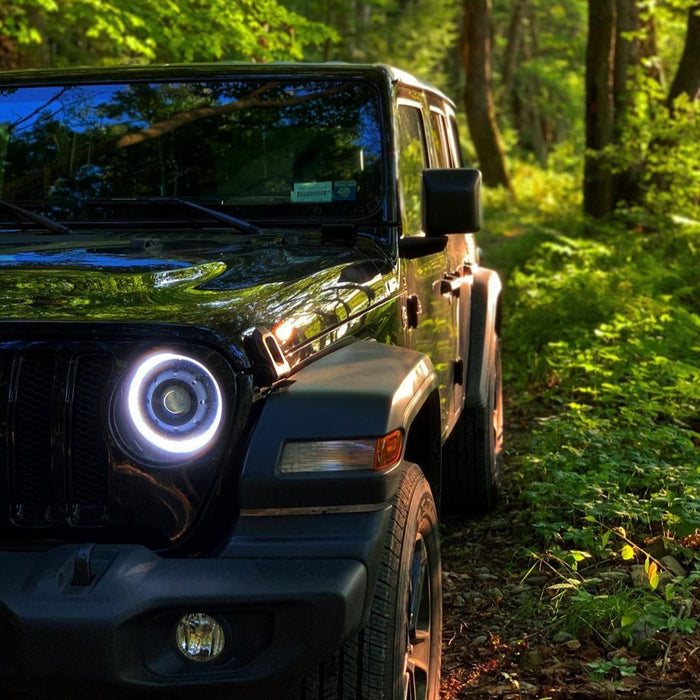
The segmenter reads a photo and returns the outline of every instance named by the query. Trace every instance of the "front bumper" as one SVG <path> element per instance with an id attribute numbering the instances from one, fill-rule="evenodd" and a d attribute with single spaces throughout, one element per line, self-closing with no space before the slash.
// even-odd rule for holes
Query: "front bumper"
<path id="1" fill-rule="evenodd" d="M 283 685 L 316 665 L 320 659 L 359 629 L 366 618 L 386 512 L 379 511 L 364 517 L 364 541 L 338 543 L 318 529 L 304 537 L 289 538 L 283 551 L 269 551 L 263 546 L 253 555 L 253 536 L 240 549 L 234 537 L 218 558 L 166 559 L 141 546 L 97 545 L 92 550 L 89 569 L 93 580 L 76 585 L 76 562 L 85 551 L 76 545 L 63 545 L 44 552 L 0 552 L 0 692 L 28 690 L 57 697 L 56 689 L 93 688 L 152 691 L 180 688 L 258 688 L 257 697 L 274 697 L 273 693 L 260 694 L 260 685 Z M 188 612 L 205 612 L 215 615 L 226 631 L 226 645 L 222 657 L 210 663 L 188 661 L 175 649 L 174 632 L 179 617 Z M 325 522 L 333 516 L 317 516 Z"/>

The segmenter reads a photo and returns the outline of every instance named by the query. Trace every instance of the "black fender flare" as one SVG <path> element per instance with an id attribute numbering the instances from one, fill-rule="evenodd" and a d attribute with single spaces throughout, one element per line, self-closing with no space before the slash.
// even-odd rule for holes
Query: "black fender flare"
<path id="1" fill-rule="evenodd" d="M 484 268 L 480 268 L 475 271 L 471 294 L 469 334 L 469 347 L 466 374 L 465 406 L 483 406 L 487 400 L 489 390 L 487 373 L 483 371 L 488 365 L 494 351 L 493 344 L 499 340 L 501 328 L 501 301 L 502 285 L 498 272 Z"/>
<path id="2" fill-rule="evenodd" d="M 347 344 L 309 364 L 275 387 L 264 399 L 251 433 L 240 479 L 239 503 L 242 509 L 310 508 L 386 502 L 395 486 L 388 472 L 399 471 L 395 468 L 381 472 L 339 471 L 320 473 L 280 474 L 275 470 L 286 440 L 336 440 L 380 437 L 398 429 L 407 431 L 429 397 L 437 391 L 438 380 L 430 359 L 422 353 L 406 348 L 369 341 L 358 341 Z"/>

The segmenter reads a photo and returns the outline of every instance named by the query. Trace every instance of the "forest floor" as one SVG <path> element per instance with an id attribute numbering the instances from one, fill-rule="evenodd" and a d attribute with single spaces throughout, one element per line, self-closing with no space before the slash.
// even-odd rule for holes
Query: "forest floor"
<path id="1" fill-rule="evenodd" d="M 603 700 L 613 698 L 629 698 L 649 700 L 688 700 L 700 698 L 700 627 L 693 635 L 678 637 L 671 634 L 656 640 L 656 647 L 645 655 L 617 648 L 613 651 L 602 632 L 596 630 L 574 637 L 553 621 L 551 585 L 557 582 L 546 566 L 539 566 L 530 551 L 534 536 L 523 507 L 508 492 L 509 471 L 514 469 L 506 452 L 503 499 L 494 511 L 479 519 L 452 519 L 444 524 L 442 532 L 444 599 L 442 685 L 442 700 Z M 506 444 L 512 447 L 522 441 L 529 428 L 527 418 L 511 416 L 506 432 Z M 629 567 L 619 561 L 615 569 L 596 574 L 630 581 Z M 593 664 L 603 668 L 619 669 L 605 680 L 595 680 Z"/>

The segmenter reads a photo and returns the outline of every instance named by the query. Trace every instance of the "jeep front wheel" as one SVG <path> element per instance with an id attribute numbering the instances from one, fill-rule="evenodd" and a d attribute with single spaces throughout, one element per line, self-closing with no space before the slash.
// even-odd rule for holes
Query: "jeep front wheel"
<path id="1" fill-rule="evenodd" d="M 315 673 L 304 679 L 300 696 L 305 699 L 316 698 L 360 697 L 364 700 L 438 700 L 440 682 L 442 615 L 442 600 L 438 521 L 435 503 L 427 481 L 417 466 L 408 464 L 399 489 L 393 499 L 391 520 L 386 536 L 383 555 L 367 626 L 348 642 Z"/>
<path id="2" fill-rule="evenodd" d="M 396 691 L 392 697 L 414 700 L 429 700 L 439 698 L 441 647 L 441 579 L 436 507 L 427 482 L 416 468 L 411 468 L 401 489 L 386 547 L 380 578 L 385 587 L 386 597 L 374 602 L 373 625 L 380 628 L 386 642 L 387 654 L 395 653 L 395 667 L 401 671 L 395 679 Z M 386 624 L 392 613 L 396 622 Z M 387 618 L 387 607 L 391 613 Z M 398 566 L 398 576 L 394 573 Z"/>

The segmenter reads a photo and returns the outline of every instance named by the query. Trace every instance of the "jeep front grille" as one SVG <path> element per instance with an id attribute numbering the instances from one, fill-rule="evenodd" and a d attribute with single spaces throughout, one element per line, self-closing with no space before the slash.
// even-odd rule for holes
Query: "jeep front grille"
<path id="1" fill-rule="evenodd" d="M 79 346 L 28 347 L 3 347 L 0 382 L 3 411 L 2 450 L 0 454 L 0 483 L 4 483 L 7 518 L 16 527 L 42 528 L 66 524 L 73 526 L 98 526 L 107 523 L 109 498 L 108 485 L 109 459 L 106 439 L 107 411 L 115 358 L 108 352 L 90 352 Z"/>

